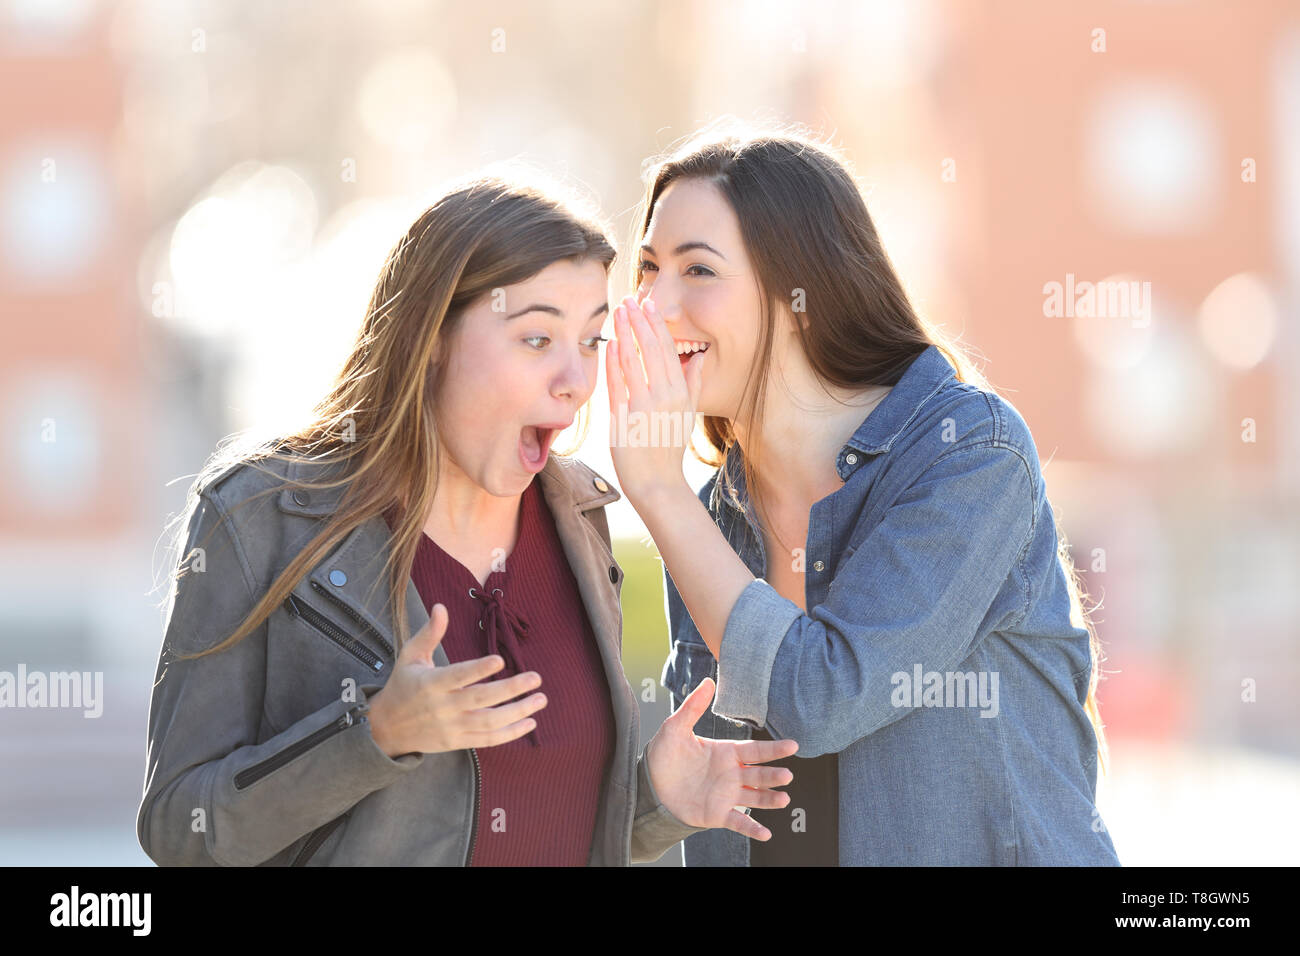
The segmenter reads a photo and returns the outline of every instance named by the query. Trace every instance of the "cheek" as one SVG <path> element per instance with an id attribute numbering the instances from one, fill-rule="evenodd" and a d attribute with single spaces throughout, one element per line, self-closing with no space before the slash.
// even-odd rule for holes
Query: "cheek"
<path id="1" fill-rule="evenodd" d="M 709 284 L 690 291 L 683 296 L 682 304 L 691 325 L 729 352 L 742 352 L 746 354 L 752 350 L 752 337 L 757 330 L 738 322 L 753 306 L 732 290 L 721 284 Z"/>
<path id="2" fill-rule="evenodd" d="M 508 353 L 496 347 L 467 349 L 458 355 L 449 372 L 441 397 L 439 413 L 444 429 L 452 433 L 478 435 L 480 442 L 487 431 L 506 419 L 514 418 L 512 404 L 521 382 L 522 369 L 512 367 Z"/>
<path id="3" fill-rule="evenodd" d="M 711 335 L 722 325 L 721 317 L 726 314 L 726 290 L 716 286 L 700 285 L 693 288 L 687 288 L 683 290 L 680 301 L 681 306 L 690 320 L 692 325 Z"/>

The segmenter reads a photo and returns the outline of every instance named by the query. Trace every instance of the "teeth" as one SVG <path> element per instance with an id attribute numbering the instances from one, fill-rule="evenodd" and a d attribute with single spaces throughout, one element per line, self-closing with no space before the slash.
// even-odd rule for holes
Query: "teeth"
<path id="1" fill-rule="evenodd" d="M 677 342 L 676 349 L 678 355 L 692 353 L 699 351 L 707 350 L 708 345 L 704 343 L 692 342 Z"/>

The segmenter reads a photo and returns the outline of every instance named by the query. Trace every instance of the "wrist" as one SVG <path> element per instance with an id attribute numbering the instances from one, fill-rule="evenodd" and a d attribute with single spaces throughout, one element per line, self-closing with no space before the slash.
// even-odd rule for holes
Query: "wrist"
<path id="1" fill-rule="evenodd" d="M 400 753 L 393 745 L 388 736 L 388 725 L 386 713 L 378 702 L 378 696 L 370 698 L 367 714 L 367 721 L 371 737 L 377 747 L 391 759 Z"/>
<path id="2" fill-rule="evenodd" d="M 658 782 L 655 778 L 655 761 L 654 757 L 655 747 L 658 741 L 658 734 L 656 733 L 647 744 L 645 755 L 646 773 L 657 804 L 663 804 L 662 796 Z"/>
<path id="3" fill-rule="evenodd" d="M 679 481 L 654 484 L 627 493 L 627 497 L 648 528 L 652 521 L 662 518 L 670 518 L 675 514 L 680 514 L 682 508 L 692 502 L 698 505 L 700 500 L 683 477 Z"/>

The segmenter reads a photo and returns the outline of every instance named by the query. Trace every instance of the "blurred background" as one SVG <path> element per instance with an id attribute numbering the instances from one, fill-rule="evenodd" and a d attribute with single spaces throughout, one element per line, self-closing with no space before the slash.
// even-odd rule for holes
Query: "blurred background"
<path id="1" fill-rule="evenodd" d="M 103 671 L 103 715 L 88 720 L 76 709 L 0 709 L 0 864 L 149 864 L 133 831 L 144 778 L 147 707 L 163 627 L 164 525 L 182 507 L 188 483 L 223 436 L 293 422 L 326 387 L 351 343 L 385 254 L 446 178 L 517 157 L 551 170 L 598 203 L 625 245 L 645 159 L 719 114 L 809 124 L 847 150 L 884 241 L 920 312 L 973 347 L 993 385 L 1030 423 L 1049 490 L 1093 599 L 1107 657 L 1099 697 L 1113 752 L 1097 801 L 1123 864 L 1293 864 L 1300 860 L 1300 596 L 1300 17 L 1297 2 L 1100 2 L 1081 7 L 1033 2 L 809 2 L 241 2 L 0 0 L 0 441 L 0 669 Z M 660 563 L 626 500 L 610 508 L 624 582 L 626 673 L 642 700 L 646 739 L 667 713 L 668 693 L 657 684 L 668 649 Z M 602 380 L 580 457 L 613 481 Z M 1120 315 L 1087 314 L 1078 290 L 1105 281 L 1145 293 Z M 698 489 L 712 469 L 688 460 L 687 476 Z"/>

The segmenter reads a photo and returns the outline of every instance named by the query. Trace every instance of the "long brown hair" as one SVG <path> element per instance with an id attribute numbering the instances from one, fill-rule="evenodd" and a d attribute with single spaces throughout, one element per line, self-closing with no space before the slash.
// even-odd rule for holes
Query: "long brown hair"
<path id="1" fill-rule="evenodd" d="M 848 160 L 831 143 L 799 125 L 753 128 L 726 117 L 687 138 L 644 166 L 645 194 L 634 218 L 631 250 L 641 247 L 660 195 L 674 181 L 691 178 L 714 184 L 731 206 L 758 283 L 761 307 L 760 334 L 754 367 L 741 400 L 741 417 L 756 434 L 760 430 L 771 366 L 778 303 L 788 303 L 800 289 L 807 319 L 794 325 L 804 356 L 822 382 L 849 389 L 896 385 L 912 361 L 933 344 L 954 368 L 959 380 L 996 393 L 962 346 L 916 312 L 882 244 Z M 1082 604 L 1085 593 L 1058 518 L 1059 556 L 1070 588 L 1072 624 L 1088 630 L 1093 667 L 1085 707 L 1096 734 L 1103 774 L 1107 764 L 1108 750 L 1096 698 L 1101 649 L 1096 630 Z M 738 443 L 732 421 L 719 416 L 702 416 L 702 430 L 709 446 L 703 453 L 691 444 L 696 459 L 719 469 L 720 492 L 736 500 L 726 460 Z M 756 477 L 766 471 L 755 453 L 743 454 L 743 477 L 759 526 L 764 528 L 762 492 Z M 640 256 L 630 255 L 632 288 L 642 284 Z"/>
<path id="2" fill-rule="evenodd" d="M 221 444 L 191 486 L 184 515 L 193 513 L 201 490 L 211 478 L 239 462 L 261 469 L 264 459 L 311 459 L 338 477 L 317 481 L 285 481 L 236 503 L 235 508 L 288 487 L 321 490 L 349 483 L 338 507 L 318 533 L 284 569 L 233 634 L 215 646 L 181 658 L 199 657 L 228 648 L 252 632 L 284 601 L 298 582 L 358 525 L 392 510 L 396 516 L 387 568 L 397 650 L 410 635 L 404 596 L 425 518 L 433 503 L 439 471 L 439 446 L 433 401 L 450 358 L 449 342 L 468 306 L 493 290 L 527 280 L 558 260 L 597 261 L 608 273 L 616 254 L 607 228 L 587 201 L 525 166 L 505 174 L 478 176 L 452 185 L 418 217 L 387 255 L 354 345 L 330 389 L 294 433 L 260 442 L 243 434 Z M 590 428 L 587 404 L 577 412 L 577 439 L 568 447 L 551 454 L 573 454 Z M 188 555 L 174 570 L 172 595 L 188 568 Z"/>

